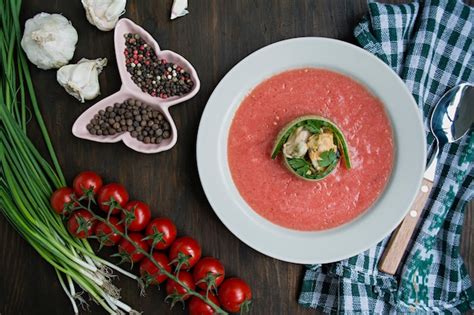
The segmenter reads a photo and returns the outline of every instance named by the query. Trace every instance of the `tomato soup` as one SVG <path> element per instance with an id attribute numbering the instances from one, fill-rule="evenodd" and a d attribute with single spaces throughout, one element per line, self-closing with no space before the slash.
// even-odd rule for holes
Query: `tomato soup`
<path id="1" fill-rule="evenodd" d="M 312 68 L 305 68 L 288 71 L 275 75 L 255 87 L 239 106 L 230 128 L 228 139 L 228 161 L 233 180 L 242 197 L 255 212 L 273 223 L 291 229 L 311 231 L 333 228 L 352 220 L 369 208 L 381 194 L 390 176 L 393 162 L 394 147 L 391 125 L 380 100 L 370 93 L 363 85 L 344 75 L 328 70 Z M 282 157 L 272 160 L 270 156 L 277 134 L 288 122 L 302 115 L 317 115 L 328 118 L 339 126 L 346 138 L 353 167 L 347 170 L 341 161 L 335 171 L 322 181 L 306 181 L 296 177 L 283 165 Z"/>

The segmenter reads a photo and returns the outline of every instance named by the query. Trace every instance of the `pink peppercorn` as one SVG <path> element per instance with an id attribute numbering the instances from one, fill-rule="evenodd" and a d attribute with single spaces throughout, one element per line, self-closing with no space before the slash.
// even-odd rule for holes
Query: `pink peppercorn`
<path id="1" fill-rule="evenodd" d="M 126 42 L 126 52 L 124 51 L 127 70 L 131 75 L 132 80 L 137 84 L 142 91 L 156 97 L 158 96 L 164 99 L 174 96 L 180 96 L 190 92 L 194 84 L 190 78 L 190 74 L 186 72 L 182 67 L 173 62 L 169 62 L 165 59 L 161 59 L 155 52 L 153 47 L 147 45 L 145 41 L 137 34 L 127 34 L 123 35 L 128 39 Z"/>

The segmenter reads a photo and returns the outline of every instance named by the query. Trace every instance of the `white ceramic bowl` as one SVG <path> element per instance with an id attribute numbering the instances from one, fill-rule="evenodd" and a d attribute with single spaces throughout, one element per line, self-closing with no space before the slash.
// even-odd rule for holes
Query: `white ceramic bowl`
<path id="1" fill-rule="evenodd" d="M 279 42 L 260 49 L 247 57 L 230 70 L 215 89 L 206 106 L 200 123 L 197 141 L 197 160 L 200 178 L 206 195 L 212 207 L 220 219 L 232 233 L 249 246 L 262 253 L 281 260 L 297 263 L 326 263 L 348 258 L 373 246 L 389 234 L 399 223 L 407 212 L 415 197 L 421 183 L 425 165 L 426 149 L 425 137 L 420 113 L 412 96 L 401 79 L 385 64 L 373 55 L 358 47 L 341 41 L 325 38 L 297 38 Z M 258 83 L 271 76 L 282 71 L 302 67 L 317 67 L 331 69 L 345 74 L 362 83 L 382 101 L 392 124 L 395 143 L 395 158 L 393 170 L 387 187 L 375 204 L 356 219 L 339 227 L 323 231 L 307 232 L 288 229 L 274 224 L 259 215 L 251 209 L 240 195 L 232 179 L 227 159 L 227 144 L 229 129 L 235 112 L 243 99 Z"/>

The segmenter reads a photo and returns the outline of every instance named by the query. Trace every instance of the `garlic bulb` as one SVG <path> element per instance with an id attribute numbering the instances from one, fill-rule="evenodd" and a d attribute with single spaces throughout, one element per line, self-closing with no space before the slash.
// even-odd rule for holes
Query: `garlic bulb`
<path id="1" fill-rule="evenodd" d="M 82 3 L 86 12 L 86 16 L 88 21 L 102 31 L 108 31 L 113 30 L 120 16 L 125 13 L 126 0 L 82 0 Z"/>
<path id="2" fill-rule="evenodd" d="M 82 102 L 93 99 L 100 94 L 100 88 L 98 79 L 98 75 L 102 72 L 103 67 L 105 67 L 107 63 L 107 58 L 100 58 L 93 60 L 83 58 L 76 64 L 72 64 L 61 67 L 57 72 L 57 80 L 61 86 L 63 86 L 67 92 Z"/>
<path id="3" fill-rule="evenodd" d="M 44 69 L 58 68 L 66 64 L 72 59 L 78 39 L 78 35 L 75 29 L 72 25 L 66 18 L 59 14 L 50 14 L 42 12 L 36 15 L 26 21 L 23 37 L 21 41 L 21 45 L 29 60 L 39 68 Z"/>
<path id="4" fill-rule="evenodd" d="M 170 19 L 173 20 L 179 17 L 181 17 L 189 13 L 188 9 L 187 11 L 188 4 L 188 0 L 174 0 L 173 2 Z"/>

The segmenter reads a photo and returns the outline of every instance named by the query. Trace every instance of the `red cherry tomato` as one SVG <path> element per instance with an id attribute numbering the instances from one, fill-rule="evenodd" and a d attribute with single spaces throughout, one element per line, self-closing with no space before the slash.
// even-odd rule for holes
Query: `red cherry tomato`
<path id="1" fill-rule="evenodd" d="M 144 229 L 149 222 L 151 217 L 151 213 L 150 209 L 147 204 L 139 201 L 130 201 L 125 205 L 125 209 L 129 212 L 133 212 L 134 219 L 128 222 L 128 230 L 133 231 L 140 231 Z M 123 211 L 121 215 L 123 221 L 126 222 L 125 220 L 126 216 L 131 215 L 129 214 L 126 215 Z"/>
<path id="2" fill-rule="evenodd" d="M 67 228 L 70 233 L 78 238 L 86 238 L 92 235 L 94 227 L 95 220 L 92 214 L 86 210 L 78 210 L 73 212 L 73 213 L 67 222 Z"/>
<path id="3" fill-rule="evenodd" d="M 216 311 L 208 304 L 199 298 L 193 295 L 189 301 L 188 308 L 188 314 L 191 315 L 211 315 L 216 314 Z M 218 306 L 220 306 L 220 304 L 217 298 L 214 294 L 210 293 L 208 295 L 208 299 Z M 199 292 L 200 294 L 205 296 L 206 292 Z"/>
<path id="4" fill-rule="evenodd" d="M 120 184 L 116 183 L 112 183 L 104 186 L 99 190 L 97 198 L 98 204 L 101 209 L 107 213 L 108 213 L 110 209 L 108 203 L 112 200 L 119 204 L 123 208 L 129 200 L 129 195 L 125 188 Z M 120 212 L 120 210 L 116 208 L 112 209 L 112 214 L 116 214 Z"/>
<path id="5" fill-rule="evenodd" d="M 72 202 L 72 196 L 74 196 L 74 190 L 68 187 L 63 187 L 53 192 L 53 193 L 50 198 L 50 204 L 56 213 L 61 214 L 65 214 L 64 208 L 68 205 L 66 204 L 71 204 Z"/>
<path id="6" fill-rule="evenodd" d="M 169 254 L 169 258 L 172 263 L 179 269 L 183 269 L 188 270 L 191 268 L 197 263 L 201 256 L 201 248 L 197 241 L 190 237 L 185 237 L 178 238 L 174 241 L 170 248 Z"/>
<path id="7" fill-rule="evenodd" d="M 175 239 L 177 235 L 177 230 L 175 225 L 170 219 L 166 218 L 154 218 L 148 225 L 146 229 L 146 235 L 149 237 L 148 242 L 151 247 L 155 242 L 154 248 L 161 250 L 165 249 L 171 245 Z M 155 234 L 157 238 L 154 243 Z"/>
<path id="8" fill-rule="evenodd" d="M 114 231 L 111 227 L 104 222 L 99 222 L 96 226 L 95 230 L 95 234 L 103 246 L 112 246 L 117 244 L 122 238 L 122 236 Z M 111 224 L 119 231 L 122 233 L 124 232 L 124 228 L 123 224 L 119 224 L 119 220 L 114 217 L 110 217 L 109 222 Z"/>
<path id="9" fill-rule="evenodd" d="M 133 263 L 135 263 L 141 260 L 144 256 L 144 254 L 138 251 L 136 247 L 134 245 L 124 238 L 120 241 L 119 246 L 119 252 L 128 254 L 130 259 Z M 138 233 L 131 233 L 128 235 L 130 239 L 138 245 L 138 247 L 145 251 L 148 251 L 149 249 L 148 243 L 144 240 L 142 239 L 144 238 L 142 234 Z"/>
<path id="10" fill-rule="evenodd" d="M 169 280 L 166 283 L 166 291 L 168 295 L 177 295 L 181 296 L 181 300 L 187 300 L 190 296 L 191 295 L 187 294 L 187 290 L 183 287 L 171 279 L 167 279 Z M 186 285 L 189 289 L 194 290 L 195 288 L 194 282 L 191 274 L 185 271 L 180 271 L 179 276 L 178 274 L 178 279 Z"/>
<path id="11" fill-rule="evenodd" d="M 247 312 L 249 308 L 251 302 L 252 296 L 251 290 L 247 283 L 242 280 L 238 278 L 229 278 L 224 281 L 218 290 L 218 294 L 219 300 L 224 310 L 232 313 L 243 312 Z"/>
<path id="12" fill-rule="evenodd" d="M 144 258 L 140 264 L 140 274 L 144 277 L 147 284 L 160 284 L 166 280 L 167 276 L 161 272 L 159 268 L 148 258 Z M 168 272 L 171 272 L 171 267 L 170 267 L 168 258 L 164 253 L 154 252 L 152 256 L 155 261 Z M 145 277 L 152 277 L 150 280 Z"/>
<path id="13" fill-rule="evenodd" d="M 204 257 L 194 266 L 193 273 L 193 277 L 195 282 L 198 287 L 204 290 L 211 288 L 217 289 L 224 280 L 225 275 L 225 271 L 224 267 L 220 261 L 212 257 Z"/>
<path id="14" fill-rule="evenodd" d="M 80 173 L 74 178 L 73 183 L 73 187 L 75 192 L 78 197 L 83 196 L 85 191 L 92 190 L 94 196 L 100 190 L 103 184 L 102 178 L 94 172 L 90 171 L 85 171 Z"/>

